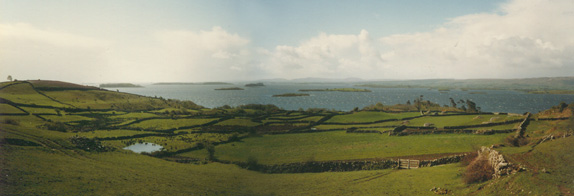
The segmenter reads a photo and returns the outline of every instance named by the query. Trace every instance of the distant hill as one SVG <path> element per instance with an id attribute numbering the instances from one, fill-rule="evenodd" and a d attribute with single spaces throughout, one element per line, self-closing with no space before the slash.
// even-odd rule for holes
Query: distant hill
<path id="1" fill-rule="evenodd" d="M 574 92 L 574 77 L 546 77 L 544 78 L 505 79 L 468 79 L 464 80 L 454 79 L 438 79 L 416 80 L 386 81 L 366 82 L 356 86 L 379 88 L 424 88 L 447 89 L 476 90 L 517 90 L 535 93 L 544 93 L 569 94 L 569 92 Z M 550 91 L 552 90 L 562 90 L 560 91 Z"/>

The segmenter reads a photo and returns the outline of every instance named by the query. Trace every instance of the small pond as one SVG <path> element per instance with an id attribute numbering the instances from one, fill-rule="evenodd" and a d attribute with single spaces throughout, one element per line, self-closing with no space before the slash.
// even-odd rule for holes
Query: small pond
<path id="1" fill-rule="evenodd" d="M 156 151 L 160 151 L 163 147 L 160 145 L 159 145 L 152 143 L 137 143 L 132 145 L 131 145 L 124 148 L 125 149 L 130 150 L 134 152 L 139 153 L 145 152 L 150 153 Z"/>

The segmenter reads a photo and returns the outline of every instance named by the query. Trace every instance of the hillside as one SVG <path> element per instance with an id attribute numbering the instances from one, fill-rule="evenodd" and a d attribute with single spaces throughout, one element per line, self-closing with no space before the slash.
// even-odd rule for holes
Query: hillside
<path id="1" fill-rule="evenodd" d="M 574 189 L 571 152 L 573 148 L 574 104 L 561 104 L 538 114 L 519 115 L 499 113 L 466 113 L 459 109 L 439 106 L 430 102 L 418 105 L 372 106 L 350 112 L 342 112 L 319 109 L 287 111 L 272 105 L 248 105 L 207 109 L 188 101 L 168 100 L 111 91 L 56 81 L 0 82 L 0 195 L 253 195 L 434 195 L 438 187 L 450 194 L 463 195 L 503 194 L 569 195 Z M 465 159 L 479 160 L 471 155 L 482 146 L 492 147 L 510 163 L 512 174 L 484 181 L 465 183 Z M 148 144 L 161 147 L 159 151 L 137 154 L 123 148 L 135 144 Z M 412 160 L 419 169 L 398 169 L 405 159 Z"/>

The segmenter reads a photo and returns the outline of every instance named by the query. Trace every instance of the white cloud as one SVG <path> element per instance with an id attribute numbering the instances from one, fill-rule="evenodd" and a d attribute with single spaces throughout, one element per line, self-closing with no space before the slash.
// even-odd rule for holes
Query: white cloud
<path id="1" fill-rule="evenodd" d="M 106 52 L 111 43 L 103 40 L 56 31 L 37 28 L 28 24 L 19 23 L 17 24 L 0 24 L 0 64 L 3 75 L 11 75 L 17 79 L 65 79 L 75 81 L 82 81 L 82 79 L 87 77 L 94 78 L 102 78 L 105 73 L 101 68 L 107 65 L 106 56 Z"/>
<path id="2" fill-rule="evenodd" d="M 353 76 L 372 75 L 370 71 L 374 70 L 384 65 L 374 41 L 370 38 L 369 34 L 366 30 L 362 30 L 359 35 L 330 35 L 323 33 L 302 43 L 301 45 L 295 47 L 291 46 L 278 46 L 272 51 L 265 51 L 261 52 L 269 58 L 263 61 L 262 68 L 274 77 L 300 78 L 301 77 L 346 77 Z"/>
<path id="3" fill-rule="evenodd" d="M 149 74 L 153 74 L 160 78 L 166 78 L 177 81 L 216 81 L 243 78 L 249 77 L 250 63 L 252 59 L 251 53 L 250 40 L 242 37 L 236 34 L 232 34 L 219 27 L 214 27 L 209 31 L 199 31 L 199 32 L 179 30 L 180 31 L 164 31 L 156 33 L 154 37 L 158 45 L 154 45 L 152 50 L 154 54 L 150 54 L 155 65 Z"/>
<path id="4" fill-rule="evenodd" d="M 398 34 L 380 38 L 373 41 L 365 29 L 358 35 L 335 35 L 322 33 L 296 46 L 277 46 L 274 50 L 262 52 L 270 58 L 261 65 L 276 77 L 296 78 L 301 77 L 359 77 L 376 79 L 449 78 L 528 77 L 571 75 L 574 71 L 574 12 L 574 2 L 569 0 L 515 0 L 502 5 L 496 13 L 471 14 L 454 18 L 432 31 L 409 34 Z"/>
<path id="5" fill-rule="evenodd" d="M 520 0 L 522 1 L 512 1 L 503 5 L 499 14 L 477 14 L 458 17 L 453 19 L 442 27 L 430 32 L 411 34 L 396 35 L 380 38 L 381 43 L 392 48 L 383 55 L 390 66 L 407 76 L 408 70 L 413 70 L 411 77 L 445 77 L 468 78 L 503 77 L 526 77 L 571 75 L 574 71 L 574 37 L 571 33 L 574 29 L 574 2 L 565 0 L 561 1 Z"/>
<path id="6" fill-rule="evenodd" d="M 354 34 L 343 35 L 323 33 L 303 41 L 297 45 L 281 45 L 271 49 L 253 48 L 251 39 L 227 31 L 220 27 L 200 31 L 180 30 L 167 30 L 141 33 L 128 40 L 115 37 L 111 40 L 40 28 L 27 24 L 0 24 L 0 67 L 3 75 L 10 74 L 19 79 L 55 79 L 76 82 L 124 82 L 189 81 L 223 81 L 283 77 L 283 78 L 326 77 L 336 78 L 357 77 L 372 79 L 454 78 L 528 77 L 573 75 L 574 71 L 574 16 L 574 0 L 514 0 L 502 5 L 496 13 L 481 13 L 456 17 L 432 31 L 373 38 L 366 29 Z"/>
<path id="7" fill-rule="evenodd" d="M 145 82 L 168 81 L 213 81 L 251 78 L 255 70 L 250 62 L 252 58 L 250 40 L 227 32 L 219 27 L 214 27 L 208 31 L 167 30 L 148 35 L 146 40 L 139 40 L 138 45 L 131 45 L 119 39 L 115 42 L 64 32 L 43 29 L 27 24 L 0 24 L 0 64 L 3 75 L 12 75 L 18 79 L 51 79 L 78 82 Z"/>

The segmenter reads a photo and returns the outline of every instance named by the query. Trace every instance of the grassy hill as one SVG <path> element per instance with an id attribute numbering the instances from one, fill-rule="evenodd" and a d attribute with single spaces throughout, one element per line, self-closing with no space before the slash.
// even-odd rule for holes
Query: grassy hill
<path id="1" fill-rule="evenodd" d="M 414 112 L 411 107 L 389 106 L 344 112 L 310 109 L 306 111 L 285 111 L 271 105 L 252 105 L 207 109 L 188 101 L 168 100 L 110 91 L 57 81 L 20 81 L 0 83 L 0 195 L 434 195 L 430 188 L 439 187 L 457 195 L 524 194 L 547 195 L 567 195 L 574 191 L 572 159 L 574 121 L 572 117 L 574 105 L 561 104 L 541 113 L 528 116 L 484 113 L 465 113 L 454 108 L 430 107 L 431 112 Z M 467 166 L 457 160 L 435 166 L 416 169 L 397 169 L 396 165 L 381 167 L 365 167 L 361 164 L 391 163 L 404 158 L 430 161 L 475 152 L 479 146 L 498 146 L 497 150 L 514 166 L 525 168 L 524 171 L 483 182 L 467 184 L 462 180 Z M 153 143 L 164 147 L 161 151 L 138 154 L 122 148 L 137 143 Z M 346 172 L 324 172 L 334 165 L 344 165 Z M 261 168 L 311 172 L 289 172 L 277 174 Z M 522 135 L 518 146 L 513 146 L 516 134 Z"/>

